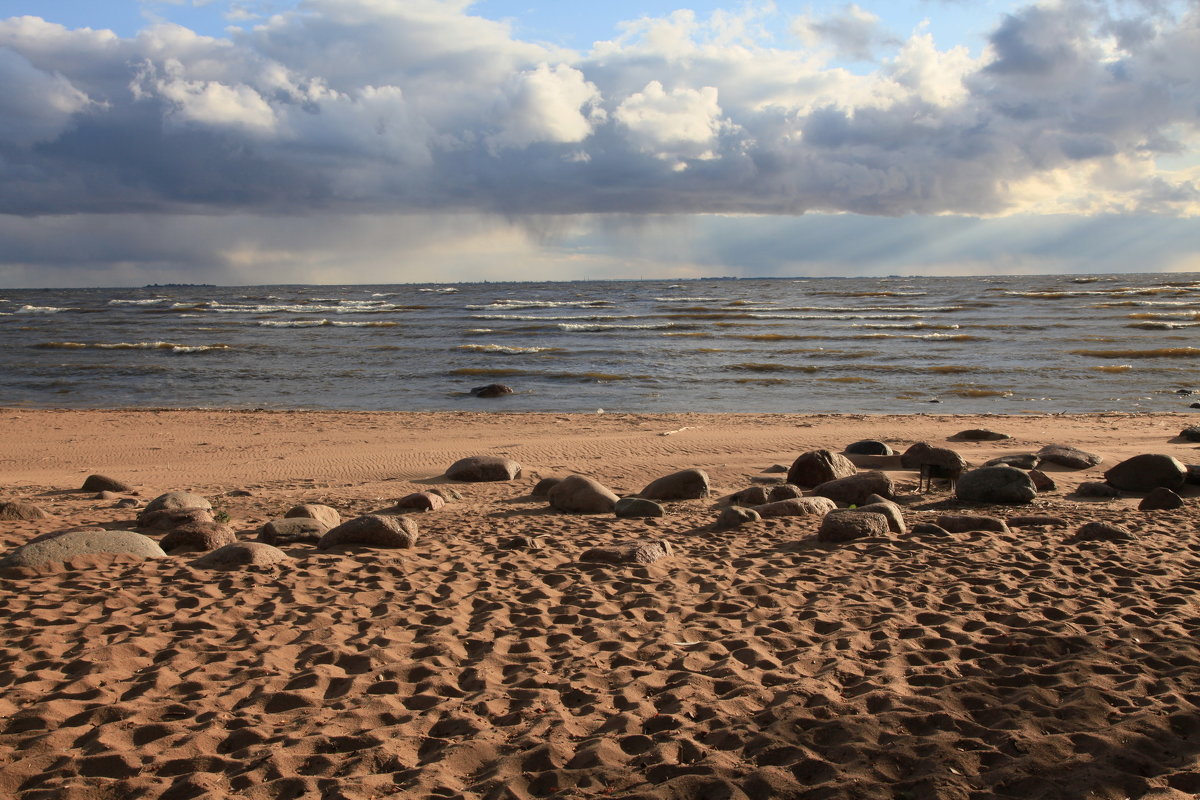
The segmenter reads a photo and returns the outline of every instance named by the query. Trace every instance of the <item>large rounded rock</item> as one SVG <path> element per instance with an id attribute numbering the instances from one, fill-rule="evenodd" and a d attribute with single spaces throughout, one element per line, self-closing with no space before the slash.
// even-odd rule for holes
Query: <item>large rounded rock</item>
<path id="1" fill-rule="evenodd" d="M 205 498 L 194 493 L 178 491 L 162 494 L 150 501 L 142 511 L 138 519 L 138 527 L 147 527 L 143 521 L 147 516 L 159 511 L 181 511 L 194 509 L 211 510 L 213 505 Z"/>
<path id="2" fill-rule="evenodd" d="M 892 533 L 904 534 L 907 530 L 901 507 L 895 503 L 886 500 L 882 502 L 870 503 L 858 506 L 855 510 L 866 513 L 874 513 L 882 515 L 887 522 L 888 528 Z"/>
<path id="3" fill-rule="evenodd" d="M 723 531 L 733 529 L 750 522 L 760 521 L 761 517 L 759 513 L 753 509 L 736 506 L 729 506 L 724 508 L 713 525 L 713 531 Z"/>
<path id="4" fill-rule="evenodd" d="M 1164 487 L 1158 487 L 1146 495 L 1139 505 L 1139 511 L 1173 510 L 1183 507 L 1184 502 L 1180 496 L 1173 491 Z"/>
<path id="5" fill-rule="evenodd" d="M 530 497 L 547 497 L 550 490 L 560 482 L 562 478 L 556 477 L 546 477 L 539 480 L 530 493 Z"/>
<path id="6" fill-rule="evenodd" d="M 408 517 L 372 514 L 358 517 L 347 521 L 325 533 L 317 543 L 317 547 L 322 550 L 344 545 L 355 545 L 382 548 L 413 548 L 418 537 L 418 529 L 416 523 Z"/>
<path id="7" fill-rule="evenodd" d="M 450 466 L 446 471 L 446 477 L 455 480 L 466 482 L 492 482 L 513 480 L 521 474 L 522 468 L 518 462 L 508 458 L 497 456 L 474 456 L 461 459 Z"/>
<path id="8" fill-rule="evenodd" d="M 672 501 L 705 498 L 709 493 L 709 480 L 707 475 L 704 471 L 697 469 L 686 469 L 654 480 L 638 493 L 641 497 L 652 500 Z"/>
<path id="9" fill-rule="evenodd" d="M 968 465 L 965 459 L 958 453 L 952 449 L 933 446 L 925 442 L 917 442 L 908 448 L 900 457 L 901 467 L 905 469 L 919 470 L 925 466 L 932 466 L 947 474 L 954 474 L 959 473 L 966 469 Z"/>
<path id="10" fill-rule="evenodd" d="M 977 515 L 959 514 L 943 514 L 936 519 L 935 524 L 947 531 L 953 533 L 984 531 L 1007 533 L 1011 530 L 1006 521 L 997 517 Z"/>
<path id="11" fill-rule="evenodd" d="M 868 503 L 871 495 L 877 495 L 886 499 L 894 497 L 895 488 L 892 479 L 881 471 L 869 471 L 817 485 L 813 491 L 815 495 L 827 498 L 839 504 L 848 505 L 862 505 Z"/>
<path id="12" fill-rule="evenodd" d="M 744 506 L 748 507 L 762 505 L 769 502 L 768 492 L 766 488 L 762 486 L 752 486 L 741 490 L 729 496 L 726 501 L 728 505 Z"/>
<path id="13" fill-rule="evenodd" d="M 1104 499 L 1114 499 L 1120 497 L 1120 493 L 1116 488 L 1105 482 L 1091 481 L 1079 483 L 1075 491 L 1076 496 L 1080 497 Z"/>
<path id="14" fill-rule="evenodd" d="M 619 564 L 627 563 L 649 564 L 673 555 L 673 548 L 669 541 L 662 540 L 641 540 L 609 546 L 594 547 L 584 552 L 580 557 L 580 561 Z"/>
<path id="15" fill-rule="evenodd" d="M 802 487 L 814 487 L 830 481 L 854 475 L 858 468 L 846 457 L 828 450 L 817 450 L 805 453 L 796 458 L 787 473 L 787 483 Z"/>
<path id="16" fill-rule="evenodd" d="M 299 543 L 316 544 L 320 539 L 331 527 L 320 520 L 307 517 L 287 517 L 269 521 L 261 527 L 258 541 L 270 545 L 292 544 Z"/>
<path id="17" fill-rule="evenodd" d="M 160 541 L 160 546 L 166 553 L 174 553 L 178 551 L 193 551 L 206 552 L 214 550 L 237 541 L 236 535 L 230 526 L 215 522 L 188 523 L 174 528 Z"/>
<path id="18" fill-rule="evenodd" d="M 1010 435 L 987 429 L 966 429 L 959 432 L 948 438 L 966 441 L 997 441 L 1011 439 Z"/>
<path id="19" fill-rule="evenodd" d="M 147 530 L 164 531 L 169 531 L 181 526 L 216 522 L 212 513 L 209 509 L 197 508 L 174 510 L 162 509 L 147 513 L 142 513 L 138 519 L 137 527 Z"/>
<path id="20" fill-rule="evenodd" d="M 802 497 L 777 501 L 754 507 L 755 511 L 763 518 L 770 518 L 794 516 L 810 516 L 826 514 L 836 509 L 836 502 L 824 497 Z"/>
<path id="21" fill-rule="evenodd" d="M 664 508 L 659 504 L 653 501 L 638 497 L 625 497 L 618 500 L 614 507 L 614 513 L 619 518 L 631 519 L 636 518 L 655 518 L 664 516 Z"/>
<path id="22" fill-rule="evenodd" d="M 1181 430 L 1180 437 L 1189 442 L 1200 442 L 1200 426 L 1190 426 Z"/>
<path id="23" fill-rule="evenodd" d="M 118 554 L 144 559 L 165 557 L 165 553 L 159 545 L 148 537 L 131 531 L 107 531 L 88 530 L 68 532 L 18 547 L 0 560 L 0 567 L 40 567 L 65 562 L 80 556 L 103 554 Z"/>
<path id="24" fill-rule="evenodd" d="M 52 516 L 35 504 L 20 502 L 2 502 L 0 506 L 0 520 L 34 520 L 50 518 Z"/>
<path id="25" fill-rule="evenodd" d="M 976 469 L 965 473 L 959 479 L 956 485 L 956 497 L 963 502 L 998 504 L 1028 504 L 1038 495 L 1034 484 L 1026 472 L 1010 466 L 996 466 Z"/>
<path id="26" fill-rule="evenodd" d="M 293 507 L 285 513 L 284 518 L 308 518 L 316 520 L 325 525 L 327 530 L 340 524 L 342 520 L 339 512 L 330 506 L 321 504 L 301 504 Z"/>
<path id="27" fill-rule="evenodd" d="M 1037 468 L 1041 462 L 1041 458 L 1035 454 L 1029 453 L 1022 453 L 1020 454 L 1011 454 L 998 457 L 985 462 L 982 466 L 1011 466 L 1026 470 L 1032 470 Z"/>
<path id="28" fill-rule="evenodd" d="M 108 491 L 119 493 L 123 493 L 133 491 L 130 485 L 116 479 L 104 475 L 96 474 L 92 474 L 86 478 L 81 488 L 81 491 L 97 492 Z"/>
<path id="29" fill-rule="evenodd" d="M 880 514 L 851 510 L 835 510 L 824 517 L 817 533 L 818 541 L 834 543 L 843 542 L 870 536 L 882 536 L 887 534 L 889 529 L 886 518 Z"/>
<path id="30" fill-rule="evenodd" d="M 1036 455 L 1043 461 L 1074 469 L 1085 469 L 1099 464 L 1103 460 L 1100 456 L 1069 446 L 1058 444 L 1045 445 Z"/>
<path id="31" fill-rule="evenodd" d="M 766 502 L 776 502 L 782 500 L 797 498 L 805 496 L 802 489 L 794 484 L 785 483 L 771 487 L 767 497 Z"/>
<path id="32" fill-rule="evenodd" d="M 395 508 L 400 509 L 409 509 L 419 511 L 436 511 L 445 506 L 445 499 L 440 495 L 429 492 L 418 492 L 409 494 L 396 501 Z"/>
<path id="33" fill-rule="evenodd" d="M 559 511 L 569 513 L 612 513 L 619 498 L 615 493 L 594 479 L 579 475 L 572 475 L 563 479 L 548 492 L 547 498 L 551 507 Z"/>
<path id="34" fill-rule="evenodd" d="M 1121 462 L 1104 473 L 1105 481 L 1119 490 L 1135 492 L 1148 492 L 1159 487 L 1175 490 L 1183 486 L 1188 475 L 1188 469 L 1183 463 L 1171 456 L 1163 454 L 1141 454 Z"/>
<path id="35" fill-rule="evenodd" d="M 275 547 L 261 542 L 239 542 L 226 545 L 190 562 L 191 566 L 202 569 L 273 566 L 291 559 L 287 554 Z"/>
<path id="36" fill-rule="evenodd" d="M 884 442 L 876 440 L 860 440 L 846 446 L 843 452 L 846 454 L 855 455 L 888 456 L 895 454 L 893 449 Z"/>
<path id="37" fill-rule="evenodd" d="M 1133 534 L 1127 529 L 1119 525 L 1098 521 L 1092 521 L 1080 526 L 1072 537 L 1066 541 L 1070 543 L 1089 541 L 1125 542 L 1134 540 Z"/>

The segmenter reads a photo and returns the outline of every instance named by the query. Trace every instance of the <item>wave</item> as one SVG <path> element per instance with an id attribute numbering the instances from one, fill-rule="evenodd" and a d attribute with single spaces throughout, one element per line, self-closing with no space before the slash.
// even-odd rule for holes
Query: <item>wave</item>
<path id="1" fill-rule="evenodd" d="M 876 379 L 870 378 L 863 376 L 835 376 L 833 377 L 819 377 L 815 380 L 826 382 L 845 383 L 878 383 Z"/>
<path id="2" fill-rule="evenodd" d="M 787 385 L 792 383 L 792 379 L 778 378 L 754 378 L 745 377 L 732 380 L 735 383 L 745 385 L 759 385 L 766 386 Z"/>
<path id="3" fill-rule="evenodd" d="M 642 318 L 641 315 L 591 315 L 583 316 L 575 315 L 565 316 L 543 315 L 493 314 L 476 314 L 469 317 L 473 319 L 487 321 L 532 321 L 537 322 L 560 321 L 602 321 L 636 319 Z"/>
<path id="4" fill-rule="evenodd" d="M 1132 358 L 1200 358 L 1200 348 L 1194 347 L 1179 347 L 1175 348 L 1160 348 L 1145 350 L 1122 349 L 1106 350 L 1094 350 L 1082 349 L 1067 351 L 1072 354 L 1100 358 L 1117 358 L 1121 359 Z"/>
<path id="5" fill-rule="evenodd" d="M 726 364 L 720 368 L 725 370 L 736 371 L 765 372 L 791 372 L 814 373 L 820 371 L 821 367 L 810 365 L 794 365 L 771 363 L 749 362 Z"/>
<path id="6" fill-rule="evenodd" d="M 1005 390 L 998 390 L 973 387 L 959 387 L 946 390 L 944 394 L 965 398 L 1011 397 L 1013 396 L 1013 392 Z"/>
<path id="7" fill-rule="evenodd" d="M 460 290 L 454 287 L 443 287 L 441 288 L 420 288 L 416 291 L 423 293 L 428 293 L 451 294 L 458 293 Z M 377 294 L 372 296 L 378 296 Z"/>
<path id="8" fill-rule="evenodd" d="M 477 352 L 483 352 L 509 354 L 560 353 L 567 352 L 564 348 L 552 347 L 526 347 L 489 344 L 490 345 L 467 344 L 457 346 L 456 349 Z"/>
<path id="9" fill-rule="evenodd" d="M 1186 321 L 1200 321 L 1200 311 L 1192 311 L 1194 312 L 1173 313 L 1151 312 L 1145 312 L 1128 314 L 1126 318 L 1138 320 Z"/>
<path id="10" fill-rule="evenodd" d="M 110 299 L 107 305 L 130 305 L 143 306 L 154 305 L 168 302 L 169 298 L 161 298 L 137 299 Z"/>
<path id="11" fill-rule="evenodd" d="M 162 341 L 146 342 L 94 343 L 88 343 L 65 341 L 57 341 L 33 345 L 40 349 L 88 349 L 111 350 L 163 350 L 181 354 L 202 353 L 231 350 L 232 346 L 225 344 L 197 345 L 186 345 Z"/>
<path id="12" fill-rule="evenodd" d="M 460 368 L 449 371 L 449 375 L 472 376 L 509 377 L 529 374 L 525 370 L 509 368 Z"/>
<path id="13" fill-rule="evenodd" d="M 1123 364 L 1121 365 L 1098 365 L 1089 367 L 1090 370 L 1108 373 L 1120 373 L 1132 371 L 1133 366 L 1128 364 Z"/>
<path id="14" fill-rule="evenodd" d="M 1130 323 L 1124 326 L 1128 328 L 1151 330 L 1169 330 L 1196 327 L 1200 327 L 1200 322 L 1176 322 L 1154 321 L 1145 321 L 1147 322 Z"/>
<path id="15" fill-rule="evenodd" d="M 469 310 L 513 309 L 532 308 L 550 308 L 567 307 L 590 308 L 600 308 L 613 307 L 613 302 L 606 300 L 554 301 L 517 300 L 498 300 L 488 304 L 475 304 L 464 306 Z"/>
<path id="16" fill-rule="evenodd" d="M 669 324 L 618 325 L 614 324 L 594 324 L 560 323 L 554 326 L 561 331 L 570 332 L 604 332 L 616 330 L 658 330 L 673 327 Z"/>
<path id="17" fill-rule="evenodd" d="M 344 321 L 321 319 L 319 320 L 290 320 L 286 321 L 266 320 L 259 321 L 256 325 L 267 327 L 397 327 L 399 323 L 391 321 Z"/>
<path id="18" fill-rule="evenodd" d="M 69 311 L 77 310 L 77 309 L 66 307 L 43 306 L 23 305 L 13 313 L 15 314 L 54 314 Z"/>
<path id="19" fill-rule="evenodd" d="M 911 291 L 889 290 L 878 290 L 848 291 L 826 290 L 824 291 L 814 291 L 809 294 L 820 296 L 851 297 L 908 297 L 925 296 L 928 292 L 916 290 Z"/>

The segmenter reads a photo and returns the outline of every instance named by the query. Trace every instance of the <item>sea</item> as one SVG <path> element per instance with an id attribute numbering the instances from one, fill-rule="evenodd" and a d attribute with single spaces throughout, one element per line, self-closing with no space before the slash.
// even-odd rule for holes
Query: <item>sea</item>
<path id="1" fill-rule="evenodd" d="M 962 413 L 1155 412 L 1185 410 L 1200 397 L 1200 273 L 1106 275 L 665 280 L 422 285 L 252 286 L 151 285 L 144 288 L 0 290 L 0 406 L 41 408 L 178 408 L 608 412 Z M 475 397 L 470 389 L 493 383 L 509 385 L 514 393 L 492 398 Z"/>

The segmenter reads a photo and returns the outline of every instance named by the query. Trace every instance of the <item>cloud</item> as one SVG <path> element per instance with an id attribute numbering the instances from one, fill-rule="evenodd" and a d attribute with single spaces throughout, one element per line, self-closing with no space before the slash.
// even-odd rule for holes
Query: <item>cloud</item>
<path id="1" fill-rule="evenodd" d="M 581 53 L 516 39 L 508 25 L 474 15 L 467 0 L 310 0 L 223 38 L 205 37 L 178 25 L 156 24 L 127 39 L 105 31 L 71 30 L 27 16 L 0 23 L 0 214 L 415 214 L 440 211 L 465 214 L 738 213 L 791 215 L 817 211 L 880 215 L 1152 212 L 1179 216 L 1200 213 L 1194 169 L 1166 167 L 1161 155 L 1194 153 L 1200 130 L 1200 7 L 1131 3 L 1121 15 L 1099 0 L 1049 0 L 1019 8 L 1000 21 L 979 58 L 960 46 L 941 48 L 924 29 L 880 51 L 888 36 L 874 15 L 853 4 L 831 17 L 796 21 L 809 46 L 781 48 L 759 28 L 770 8 L 700 17 L 689 11 L 627 23 L 619 36 Z M 877 59 L 869 71 L 853 73 L 828 60 L 838 54 Z"/>

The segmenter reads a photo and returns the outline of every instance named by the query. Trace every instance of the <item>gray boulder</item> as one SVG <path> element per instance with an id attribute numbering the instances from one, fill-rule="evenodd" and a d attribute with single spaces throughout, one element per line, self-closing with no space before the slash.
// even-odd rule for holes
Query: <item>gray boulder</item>
<path id="1" fill-rule="evenodd" d="M 123 493 L 132 491 L 132 486 L 123 482 L 110 477 L 98 474 L 92 474 L 86 478 L 81 488 L 81 491 L 96 492 L 109 491 L 117 493 Z"/>
<path id="2" fill-rule="evenodd" d="M 858 468 L 844 456 L 823 449 L 805 453 L 796 458 L 787 473 L 787 483 L 802 487 L 814 487 L 830 481 L 854 475 Z"/>
<path id="3" fill-rule="evenodd" d="M 614 506 L 614 513 L 619 518 L 655 518 L 664 516 L 664 508 L 659 504 L 653 501 L 637 497 L 625 497 L 618 500 Z"/>
<path id="4" fill-rule="evenodd" d="M 418 492 L 409 494 L 396 501 L 395 508 L 419 511 L 436 511 L 445 506 L 445 500 L 441 495 L 430 492 Z"/>
<path id="5" fill-rule="evenodd" d="M 957 498 L 961 501 L 967 502 L 997 504 L 1028 504 L 1037 496 L 1036 488 L 1027 473 L 1017 468 L 1006 466 L 996 466 L 976 469 L 965 473 L 959 478 L 955 488 Z"/>
<path id="6" fill-rule="evenodd" d="M 978 531 L 988 531 L 1004 533 L 1009 533 L 1010 529 L 1006 521 L 997 517 L 979 515 L 957 514 L 942 514 L 934 521 L 938 526 L 951 533 L 956 533 Z"/>
<path id="7" fill-rule="evenodd" d="M 287 517 L 269 521 L 262 526 L 259 534 L 258 541 L 265 544 L 276 546 L 283 544 L 293 544 L 297 543 L 316 544 L 331 527 L 320 520 L 308 517 Z"/>
<path id="8" fill-rule="evenodd" d="M 729 506 L 722 510 L 713 526 L 714 531 L 723 531 L 732 529 L 747 523 L 761 520 L 761 515 L 754 509 L 737 506 Z"/>
<path id="9" fill-rule="evenodd" d="M 190 562 L 191 567 L 203 569 L 223 569 L 243 567 L 259 567 L 272 566 L 291 560 L 287 554 L 275 547 L 261 542 L 238 542 L 223 546 Z"/>
<path id="10" fill-rule="evenodd" d="M 1183 486 L 1188 476 L 1188 468 L 1175 457 L 1163 454 L 1141 454 L 1121 462 L 1104 473 L 1105 481 L 1119 490 L 1134 492 L 1148 492 L 1159 487 L 1175 490 Z"/>
<path id="11" fill-rule="evenodd" d="M 214 521 L 188 524 L 175 527 L 160 540 L 160 546 L 166 553 L 174 553 L 180 551 L 195 551 L 206 552 L 214 550 L 237 541 L 236 535 L 231 527 Z"/>
<path id="12" fill-rule="evenodd" d="M 881 471 L 868 471 L 818 485 L 813 491 L 815 495 L 828 498 L 839 504 L 846 505 L 865 505 L 871 495 L 878 495 L 889 500 L 895 496 L 895 488 L 892 479 Z"/>
<path id="13" fill-rule="evenodd" d="M 800 487 L 787 483 L 772 486 L 767 496 L 767 502 L 778 502 L 776 501 L 798 498 L 804 496 L 803 492 Z"/>
<path id="14" fill-rule="evenodd" d="M 182 511 L 196 509 L 211 511 L 212 505 L 206 498 L 190 492 L 176 491 L 160 495 L 149 502 L 142 511 L 138 519 L 138 527 L 148 527 L 144 522 L 146 517 L 160 511 Z"/>
<path id="15" fill-rule="evenodd" d="M 342 522 L 340 514 L 337 510 L 327 505 L 317 504 L 301 504 L 293 507 L 285 513 L 284 518 L 307 518 L 315 520 L 321 523 L 328 529 L 335 527 Z"/>
<path id="16" fill-rule="evenodd" d="M 674 555 L 673 546 L 666 540 L 641 540 L 614 545 L 591 548 L 580 556 L 580 561 L 619 564 L 635 563 L 640 564 L 649 564 Z"/>
<path id="17" fill-rule="evenodd" d="M 52 516 L 35 504 L 14 501 L 0 503 L 0 520 L 30 520 L 47 519 Z"/>
<path id="18" fill-rule="evenodd" d="M 1011 439 L 1010 435 L 998 432 L 988 429 L 968 429 L 959 432 L 948 438 L 966 441 L 997 441 Z"/>
<path id="19" fill-rule="evenodd" d="M 882 515 L 886 520 L 889 530 L 894 533 L 901 534 L 906 533 L 906 526 L 902 511 L 899 505 L 889 501 L 860 505 L 855 510 L 866 513 L 874 513 Z"/>
<path id="20" fill-rule="evenodd" d="M 1047 462 L 1074 469 L 1085 469 L 1099 464 L 1103 460 L 1100 456 L 1069 446 L 1057 444 L 1043 446 L 1037 453 L 1038 457 Z"/>
<path id="21" fill-rule="evenodd" d="M 752 486 L 739 491 L 731 495 L 727 498 L 727 504 L 732 505 L 751 507 L 754 506 L 762 505 L 768 502 L 768 492 L 765 486 Z"/>
<path id="22" fill-rule="evenodd" d="M 80 556 L 102 554 L 118 554 L 144 559 L 165 557 L 165 553 L 159 545 L 150 538 L 132 531 L 108 531 L 84 530 L 67 532 L 24 545 L 13 550 L 0 560 L 0 567 L 41 567 L 64 562 Z"/>
<path id="23" fill-rule="evenodd" d="M 846 446 L 843 451 L 845 454 L 856 455 L 887 456 L 895 454 L 893 449 L 884 442 L 876 440 L 860 440 Z"/>
<path id="24" fill-rule="evenodd" d="M 1091 481 L 1079 483 L 1074 493 L 1079 497 L 1106 499 L 1114 499 L 1120 497 L 1120 493 L 1116 488 L 1105 482 Z"/>
<path id="25" fill-rule="evenodd" d="M 770 518 L 796 516 L 813 516 L 826 514 L 836 509 L 836 505 L 832 500 L 822 497 L 803 497 L 778 501 L 754 507 L 754 511 L 762 518 Z"/>
<path id="26" fill-rule="evenodd" d="M 1011 454 L 994 458 L 984 463 L 983 466 L 1011 466 L 1026 470 L 1032 470 L 1037 468 L 1041 464 L 1041 459 L 1037 454 L 1025 453 L 1023 454 Z"/>
<path id="27" fill-rule="evenodd" d="M 492 482 L 513 480 L 521 474 L 522 469 L 519 463 L 511 459 L 498 456 L 474 456 L 461 459 L 450 466 L 446 471 L 446 477 L 455 480 L 466 482 Z"/>
<path id="28" fill-rule="evenodd" d="M 835 510 L 825 516 L 817 532 L 818 541 L 834 543 L 843 542 L 870 536 L 884 536 L 889 532 L 887 519 L 881 514 L 851 510 Z"/>
<path id="29" fill-rule="evenodd" d="M 667 501 L 706 498 L 709 493 L 709 480 L 707 475 L 704 471 L 697 469 L 686 469 L 654 480 L 638 493 L 641 497 L 652 500 L 663 500 Z"/>
<path id="30" fill-rule="evenodd" d="M 349 520 L 326 532 L 317 543 L 317 548 L 322 550 L 344 545 L 355 545 L 382 548 L 413 548 L 418 537 L 418 529 L 416 524 L 410 517 L 373 514 L 362 516 Z"/>
<path id="31" fill-rule="evenodd" d="M 619 498 L 615 493 L 594 479 L 579 475 L 572 475 L 563 479 L 549 491 L 547 498 L 552 508 L 559 511 L 569 513 L 612 513 Z"/>
<path id="32" fill-rule="evenodd" d="M 1184 502 L 1180 496 L 1173 491 L 1164 487 L 1158 487 L 1145 496 L 1139 505 L 1139 511 L 1172 510 L 1183 507 Z"/>

